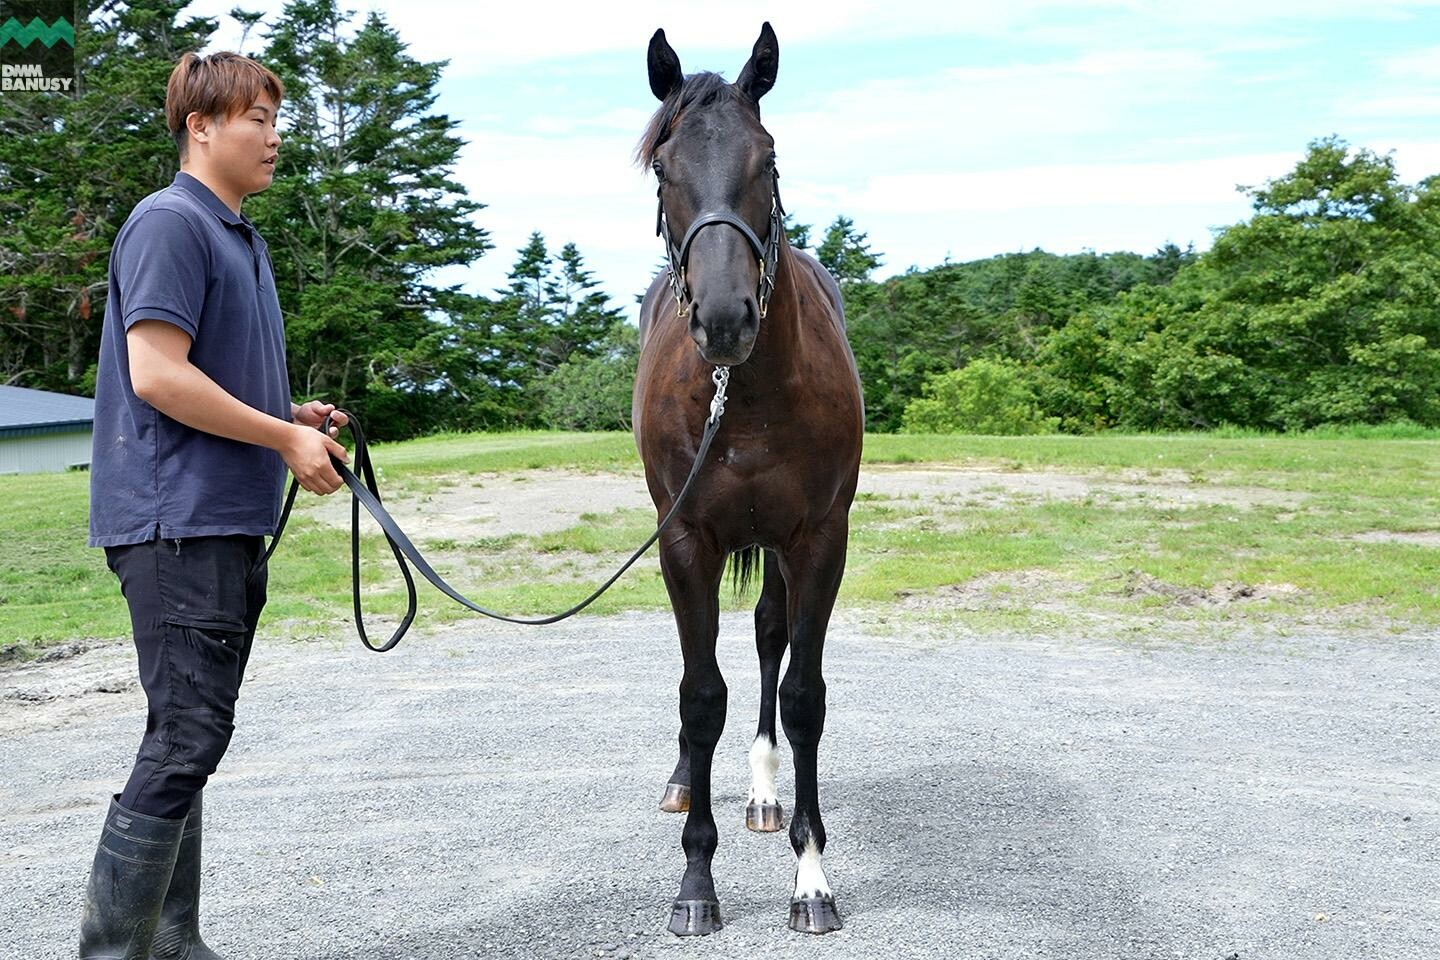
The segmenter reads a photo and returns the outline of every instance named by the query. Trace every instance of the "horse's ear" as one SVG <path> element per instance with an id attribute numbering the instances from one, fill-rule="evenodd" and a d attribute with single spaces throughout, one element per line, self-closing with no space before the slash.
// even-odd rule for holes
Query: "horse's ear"
<path id="1" fill-rule="evenodd" d="M 662 101 L 683 83 L 683 76 L 678 56 L 668 43 L 663 29 L 658 29 L 650 41 L 647 58 L 650 87 L 655 96 Z"/>
<path id="2" fill-rule="evenodd" d="M 758 104 L 759 99 L 772 88 L 776 80 L 778 69 L 778 40 L 769 22 L 764 22 L 760 35 L 753 48 L 752 55 L 743 68 L 735 84 L 739 88 Z"/>

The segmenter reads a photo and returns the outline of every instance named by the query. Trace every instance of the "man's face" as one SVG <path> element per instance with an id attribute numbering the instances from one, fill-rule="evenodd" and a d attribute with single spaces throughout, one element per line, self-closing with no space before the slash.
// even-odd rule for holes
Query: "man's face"
<path id="1" fill-rule="evenodd" d="M 209 135 L 206 152 L 210 169 L 220 176 L 242 197 L 265 190 L 273 180 L 280 139 L 277 128 L 278 108 L 268 96 L 262 95 L 248 110 L 230 117 L 214 120 L 208 125 Z"/>

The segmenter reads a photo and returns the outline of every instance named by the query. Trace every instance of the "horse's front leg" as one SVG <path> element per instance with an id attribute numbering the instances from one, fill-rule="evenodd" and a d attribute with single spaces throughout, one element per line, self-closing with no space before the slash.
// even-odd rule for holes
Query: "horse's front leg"
<path id="1" fill-rule="evenodd" d="M 676 617 L 685 665 L 679 691 L 682 740 L 688 762 L 690 794 L 688 815 L 681 836 L 687 863 L 668 929 L 680 936 L 708 934 L 721 928 L 722 923 L 710 865 L 719 839 L 711 806 L 711 771 L 713 754 L 724 726 L 728 692 L 715 658 L 719 609 L 718 593 L 725 555 L 705 544 L 698 531 L 681 528 L 664 538 L 661 551 L 662 572 Z"/>
<path id="2" fill-rule="evenodd" d="M 823 934 L 843 926 L 821 863 L 827 838 L 818 803 L 818 746 L 823 731 L 826 708 L 826 688 L 821 668 L 826 630 L 843 573 L 849 521 L 843 513 L 780 558 L 788 589 L 788 611 L 790 626 L 790 661 L 779 690 L 782 725 L 793 750 L 795 784 L 795 802 L 790 831 L 791 843 L 798 860 L 789 920 L 791 930 Z"/>

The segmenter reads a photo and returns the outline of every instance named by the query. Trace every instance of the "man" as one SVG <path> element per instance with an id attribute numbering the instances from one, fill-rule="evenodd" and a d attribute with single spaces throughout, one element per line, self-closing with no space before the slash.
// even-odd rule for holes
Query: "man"
<path id="1" fill-rule="evenodd" d="M 266 593 L 262 537 L 274 532 L 287 467 L 307 490 L 326 495 L 342 485 L 328 457 L 348 459 L 342 446 L 316 429 L 333 407 L 313 401 L 299 407 L 290 401 L 282 321 L 267 246 L 240 210 L 243 199 L 271 185 L 280 140 L 276 120 L 284 89 L 276 75 L 254 61 L 230 52 L 183 56 L 169 78 L 166 100 L 167 123 L 180 151 L 180 171 L 170 186 L 140 201 L 118 234 L 112 251 L 96 395 L 89 543 L 102 548 L 130 609 L 141 682 L 148 700 L 147 727 L 128 783 L 111 803 L 88 883 L 80 946 L 81 958 L 217 960 L 198 933 L 202 788 L 229 745 L 239 688 Z"/>

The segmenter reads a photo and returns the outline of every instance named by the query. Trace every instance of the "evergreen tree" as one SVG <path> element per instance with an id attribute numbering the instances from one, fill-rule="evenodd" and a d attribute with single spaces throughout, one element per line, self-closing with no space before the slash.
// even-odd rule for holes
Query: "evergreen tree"
<path id="1" fill-rule="evenodd" d="M 434 268 L 471 263 L 490 247 L 485 232 L 472 221 L 481 208 L 450 175 L 463 143 L 454 131 L 458 123 L 433 110 L 443 62 L 421 62 L 409 56 L 396 32 L 375 12 L 351 33 L 351 11 L 341 11 L 333 0 L 291 0 L 270 30 L 263 59 L 287 84 L 279 163 L 274 184 L 246 206 L 270 243 L 287 330 L 292 383 L 299 393 L 343 402 L 366 419 L 377 438 L 409 435 L 426 428 L 447 409 L 446 372 L 436 361 L 436 346 L 449 335 L 446 322 L 472 308 L 471 298 L 427 279 Z"/>
<path id="2" fill-rule="evenodd" d="M 782 223 L 789 245 L 798 249 L 809 249 L 811 225 L 793 222 L 793 215 L 787 212 L 784 216 Z"/>
<path id="3" fill-rule="evenodd" d="M 856 230 L 851 219 L 841 215 L 828 229 L 822 242 L 816 251 L 817 258 L 841 284 L 867 280 L 869 276 L 881 263 L 880 255 L 871 251 L 867 243 L 867 234 Z"/>
<path id="4" fill-rule="evenodd" d="M 445 383 L 460 402 L 447 421 L 462 428 L 505 429 L 551 425 L 573 427 L 573 418 L 553 418 L 542 408 L 547 392 L 542 382 L 567 366 L 598 357 L 628 364 L 633 379 L 633 360 L 616 353 L 614 327 L 622 323 L 620 309 L 611 308 L 574 243 L 567 243 L 558 254 L 551 254 L 543 235 L 535 231 L 518 253 L 508 276 L 509 285 L 490 300 L 477 299 L 449 325 L 445 336 L 428 341 L 426 348 L 436 369 L 443 370 Z M 614 370 L 607 367 L 604 376 L 613 380 Z M 574 382 L 575 369 L 564 374 Z"/>
<path id="5" fill-rule="evenodd" d="M 212 18 L 180 17 L 186 0 L 134 0 L 128 4 L 82 1 L 75 10 L 77 89 L 73 95 L 13 94 L 0 97 L 0 221 L 7 225 L 0 237 L 0 381 L 66 392 L 91 392 L 106 292 L 109 248 L 135 203 L 171 182 L 179 160 L 164 117 L 164 94 L 169 72 L 182 53 L 202 47 L 218 25 Z"/>

